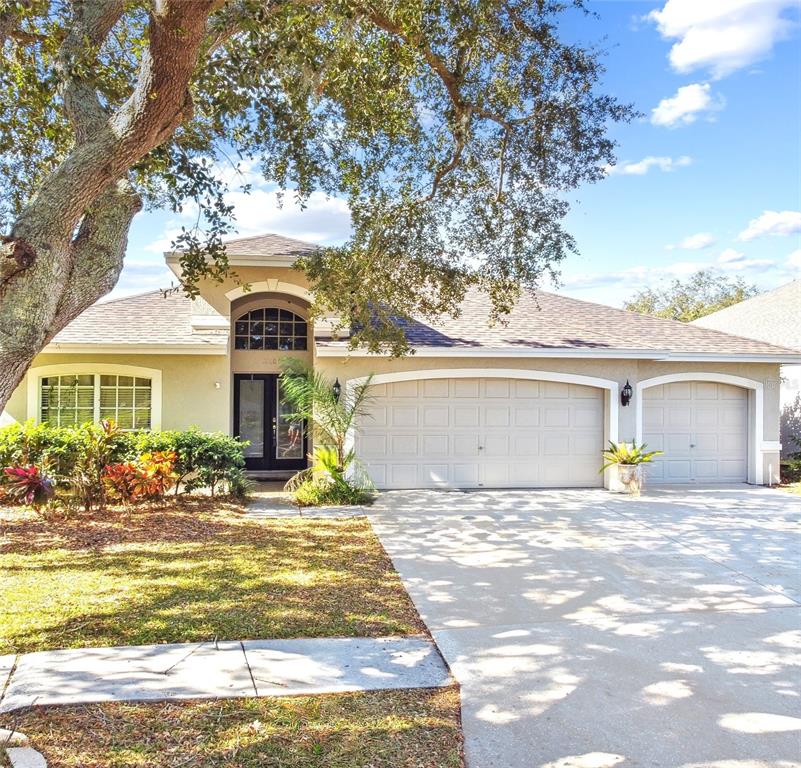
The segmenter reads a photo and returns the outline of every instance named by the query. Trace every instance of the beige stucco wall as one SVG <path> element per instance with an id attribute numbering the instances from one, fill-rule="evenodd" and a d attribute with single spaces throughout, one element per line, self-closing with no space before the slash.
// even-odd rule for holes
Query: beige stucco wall
<path id="1" fill-rule="evenodd" d="M 779 365 L 756 363 L 703 363 L 659 362 L 617 359 L 495 358 L 465 357 L 440 358 L 415 356 L 397 360 L 378 358 L 356 357 L 347 359 L 318 357 L 315 362 L 316 368 L 332 379 L 338 378 L 343 385 L 349 380 L 373 374 L 448 369 L 519 369 L 534 371 L 558 372 L 612 380 L 618 382 L 618 392 L 628 379 L 633 388 L 640 381 L 673 373 L 696 372 L 733 375 L 762 383 L 763 399 L 763 429 L 761 435 L 750 436 L 750 440 L 756 439 L 757 449 L 762 457 L 763 482 L 778 483 L 779 453 L 775 447 L 763 451 L 763 443 L 777 444 L 779 439 L 780 389 Z M 618 435 L 621 441 L 633 440 L 636 432 L 636 407 L 633 401 L 629 407 L 619 408 Z M 751 409 L 755 408 L 755 400 L 752 394 L 749 399 Z"/>
<path id="2" fill-rule="evenodd" d="M 125 365 L 145 367 L 160 370 L 162 377 L 162 429 L 184 429 L 194 425 L 204 430 L 229 432 L 230 426 L 230 378 L 228 358 L 224 355 L 154 355 L 60 354 L 46 353 L 36 357 L 31 370 L 12 396 L 5 410 L 5 420 L 24 421 L 36 413 L 29 413 L 28 398 L 28 378 L 37 375 L 36 368 L 42 366 L 84 364 L 87 373 L 91 373 L 93 364 Z"/>

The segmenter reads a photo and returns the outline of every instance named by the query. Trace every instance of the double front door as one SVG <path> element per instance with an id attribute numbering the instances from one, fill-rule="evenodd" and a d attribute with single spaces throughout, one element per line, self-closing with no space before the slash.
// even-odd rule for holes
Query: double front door
<path id="1" fill-rule="evenodd" d="M 275 374 L 234 374 L 234 434 L 249 443 L 244 452 L 247 469 L 273 471 L 298 470 L 306 467 L 306 431 L 304 422 L 288 419 L 292 407 L 282 401 L 279 375 Z"/>

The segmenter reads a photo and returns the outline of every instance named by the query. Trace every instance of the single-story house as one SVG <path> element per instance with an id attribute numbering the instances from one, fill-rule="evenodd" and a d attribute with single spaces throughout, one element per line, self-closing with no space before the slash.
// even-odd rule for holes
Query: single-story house
<path id="1" fill-rule="evenodd" d="M 311 322 L 309 285 L 292 263 L 313 245 L 272 234 L 229 241 L 227 256 L 240 281 L 204 282 L 198 300 L 158 291 L 96 304 L 58 334 L 38 357 L 6 408 L 5 420 L 35 419 L 64 424 L 111 417 L 126 428 L 199 428 L 224 431 L 248 439 L 247 466 L 259 474 L 281 476 L 305 466 L 308 447 L 302 431 L 282 418 L 279 373 L 282 358 L 299 358 L 342 386 L 343 392 L 373 374 L 371 413 L 356 432 L 356 451 L 379 488 L 603 486 L 615 484 L 613 473 L 599 474 L 602 448 L 611 440 L 644 442 L 665 452 L 649 473 L 654 483 L 777 482 L 779 469 L 779 370 L 782 363 L 801 363 L 801 353 L 767 343 L 540 291 L 524 296 L 504 324 L 489 324 L 487 298 L 474 292 L 465 299 L 459 317 L 409 324 L 405 329 L 414 353 L 399 360 L 348 348 L 348 339 L 334 337 L 330 320 Z M 167 265 L 178 274 L 179 254 L 166 253 Z"/>
<path id="2" fill-rule="evenodd" d="M 801 279 L 797 279 L 774 290 L 763 293 L 694 321 L 695 325 L 722 331 L 796 350 L 801 351 Z M 781 369 L 781 391 L 780 400 L 782 411 L 780 438 L 782 445 L 782 456 L 801 451 L 801 445 L 794 444 L 789 433 L 790 410 L 801 391 L 801 364 L 784 364 Z"/>

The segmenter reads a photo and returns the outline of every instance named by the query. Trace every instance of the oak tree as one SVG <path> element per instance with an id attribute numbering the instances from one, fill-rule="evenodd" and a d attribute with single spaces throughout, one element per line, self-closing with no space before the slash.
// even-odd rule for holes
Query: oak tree
<path id="1" fill-rule="evenodd" d="M 623 304 L 627 310 L 685 322 L 690 322 L 754 296 L 759 292 L 756 286 L 747 284 L 741 275 L 733 278 L 710 269 L 701 269 L 685 280 L 675 279 L 665 286 L 654 288 L 642 288 Z"/>
<path id="2" fill-rule="evenodd" d="M 183 290 L 193 297 L 202 279 L 221 279 L 228 271 L 223 238 L 236 227 L 217 162 L 255 161 L 266 179 L 302 201 L 317 189 L 347 199 L 352 214 L 353 236 L 343 247 L 323 249 L 298 263 L 310 278 L 319 306 L 354 328 L 353 343 L 403 352 L 406 344 L 394 318 L 454 312 L 469 285 L 487 289 L 496 313 L 507 311 L 522 287 L 533 286 L 576 246 L 561 222 L 569 206 L 564 194 L 582 183 L 600 180 L 614 156 L 609 124 L 632 118 L 632 108 L 601 92 L 600 51 L 572 42 L 563 25 L 591 18 L 582 0 L 0 0 L 0 229 L 0 409 L 38 353 L 58 331 L 115 285 L 122 267 L 131 221 L 144 206 L 180 208 L 191 203 L 200 211 L 198 226 L 179 235 Z"/>

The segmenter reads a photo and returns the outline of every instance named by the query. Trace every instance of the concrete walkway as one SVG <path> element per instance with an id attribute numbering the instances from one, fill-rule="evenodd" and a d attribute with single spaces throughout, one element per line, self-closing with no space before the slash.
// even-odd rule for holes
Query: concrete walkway
<path id="1" fill-rule="evenodd" d="M 467 768 L 801 768 L 801 498 L 776 490 L 741 486 L 736 488 L 651 490 L 639 500 L 599 491 L 392 492 L 383 494 L 368 516 L 460 685 Z"/>
<path id="2" fill-rule="evenodd" d="M 0 705 L 0 713 L 31 706 L 111 701 L 257 697 L 390 689 L 444 687 L 453 682 L 437 649 L 427 637 L 408 637 L 229 641 L 225 642 L 60 650 L 20 655 Z"/>
<path id="3" fill-rule="evenodd" d="M 284 491 L 284 483 L 272 482 L 257 482 L 248 494 L 248 500 L 246 510 L 246 516 L 253 518 L 341 518 L 365 515 L 368 507 L 357 505 L 352 506 L 300 507 L 293 502 L 290 494 Z"/>

